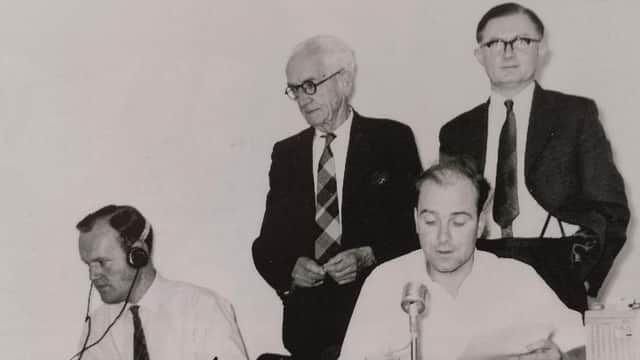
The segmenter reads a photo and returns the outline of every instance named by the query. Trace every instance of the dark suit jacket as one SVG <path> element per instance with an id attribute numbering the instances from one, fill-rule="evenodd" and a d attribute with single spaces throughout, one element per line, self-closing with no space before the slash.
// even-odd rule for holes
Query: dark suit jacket
<path id="1" fill-rule="evenodd" d="M 292 284 L 291 272 L 299 256 L 314 258 L 314 244 L 320 230 L 315 221 L 315 195 L 313 173 L 312 143 L 315 129 L 307 129 L 277 143 L 273 147 L 271 168 L 269 173 L 270 187 L 266 201 L 266 208 L 260 234 L 253 244 L 253 256 L 257 270 L 284 301 L 284 344 L 291 351 L 296 353 L 307 339 L 297 339 L 319 336 L 321 322 L 327 322 L 326 329 L 336 328 L 339 333 L 330 335 L 340 344 L 361 285 L 363 278 L 350 285 L 339 286 L 328 277 L 323 286 L 307 289 L 298 288 L 286 295 Z M 354 111 L 344 175 L 341 207 L 342 221 L 342 250 L 371 245 L 378 264 L 418 248 L 418 243 L 413 219 L 414 181 L 422 170 L 413 134 L 410 128 L 392 120 L 365 118 Z M 332 317 L 335 312 L 340 314 L 338 320 Z"/>
<path id="2" fill-rule="evenodd" d="M 597 255 L 593 261 L 593 266 L 586 279 L 590 285 L 589 294 L 595 296 L 626 239 L 626 228 L 630 219 L 623 181 L 613 161 L 610 146 L 598 117 L 596 105 L 593 100 L 542 89 L 536 82 L 527 135 L 525 155 L 525 182 L 529 191 L 539 204 L 554 217 L 566 222 L 579 225 L 582 230 L 596 235 L 599 243 Z M 475 159 L 482 170 L 485 166 L 488 128 L 488 101 L 460 115 L 443 126 L 440 131 L 440 152 L 442 157 L 465 154 Z"/>

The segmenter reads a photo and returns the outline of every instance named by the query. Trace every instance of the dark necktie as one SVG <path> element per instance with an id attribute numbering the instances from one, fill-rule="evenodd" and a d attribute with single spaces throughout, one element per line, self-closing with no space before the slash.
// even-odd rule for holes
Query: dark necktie
<path id="1" fill-rule="evenodd" d="M 146 339 L 144 333 L 139 315 L 139 305 L 134 305 L 129 308 L 133 316 L 134 331 L 133 340 L 133 360 L 150 360 L 146 343 Z"/>
<path id="2" fill-rule="evenodd" d="M 330 145 L 336 136 L 332 133 L 326 133 L 328 134 L 321 136 L 325 138 L 325 146 L 319 161 L 317 177 L 316 204 L 316 222 L 320 228 L 321 233 L 317 238 L 315 242 L 315 257 L 321 265 L 339 252 L 341 237 L 341 227 L 339 215 L 339 206 L 337 192 L 337 187 L 335 163 L 332 151 Z"/>
<path id="3" fill-rule="evenodd" d="M 493 212 L 493 217 L 497 224 L 501 226 L 502 232 L 502 237 L 513 237 L 512 224 L 513 220 L 518 216 L 519 212 L 517 189 L 517 166 L 516 143 L 516 122 L 512 100 L 505 100 L 506 112 L 506 118 L 500 133 L 499 140 L 497 168 L 495 186 L 495 190 Z"/>

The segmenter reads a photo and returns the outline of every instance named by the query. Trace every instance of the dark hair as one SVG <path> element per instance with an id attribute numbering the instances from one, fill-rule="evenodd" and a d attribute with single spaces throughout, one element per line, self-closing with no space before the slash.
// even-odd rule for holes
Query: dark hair
<path id="1" fill-rule="evenodd" d="M 476 31 L 476 40 L 479 44 L 482 39 L 482 32 L 490 20 L 501 17 L 517 14 L 525 14 L 533 23 L 542 38 L 544 35 L 544 26 L 541 20 L 537 15 L 537 14 L 530 9 L 523 6 L 517 3 L 509 2 L 511 3 L 505 3 L 495 6 L 485 13 L 478 23 Z"/>
<path id="2" fill-rule="evenodd" d="M 420 193 L 420 189 L 423 183 L 427 181 L 432 181 L 440 185 L 445 184 L 445 179 L 450 178 L 451 174 L 455 174 L 463 177 L 469 180 L 476 190 L 477 196 L 476 202 L 477 214 L 480 214 L 488 197 L 490 189 L 489 183 L 479 171 L 475 161 L 467 156 L 460 156 L 441 161 L 441 162 L 430 167 L 423 172 L 416 181 L 416 208 Z"/>
<path id="3" fill-rule="evenodd" d="M 97 220 L 106 219 L 111 227 L 118 232 L 122 240 L 121 244 L 125 252 L 128 252 L 136 241 L 141 240 L 147 244 L 150 253 L 152 252 L 153 244 L 153 230 L 149 224 L 149 231 L 145 238 L 141 239 L 147 222 L 143 215 L 135 207 L 124 205 L 107 205 L 92 213 L 83 218 L 75 227 L 82 233 L 91 232 Z"/>

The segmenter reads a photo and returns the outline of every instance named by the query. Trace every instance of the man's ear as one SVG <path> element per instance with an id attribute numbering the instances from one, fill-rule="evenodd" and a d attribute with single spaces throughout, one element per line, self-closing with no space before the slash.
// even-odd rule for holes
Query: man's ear
<path id="1" fill-rule="evenodd" d="M 349 96 L 353 85 L 353 79 L 352 75 L 347 72 L 347 70 L 345 70 L 336 76 L 338 76 L 338 82 L 340 87 L 344 93 L 348 96 Z"/>
<path id="2" fill-rule="evenodd" d="M 417 233 L 418 231 L 418 226 L 419 228 L 418 219 L 418 212 L 417 207 L 414 207 L 414 213 L 413 211 L 414 216 L 414 220 L 416 231 Z"/>
<path id="3" fill-rule="evenodd" d="M 483 206 L 479 214 L 478 215 L 478 219 L 477 238 L 480 238 L 483 234 L 488 223 L 489 216 L 492 216 L 493 198 L 493 191 L 488 197 Z"/>
<path id="4" fill-rule="evenodd" d="M 474 49 L 474 55 L 479 64 L 483 67 L 485 66 L 484 61 L 485 61 L 484 56 L 482 52 L 482 48 L 479 46 Z"/>
<path id="5" fill-rule="evenodd" d="M 549 62 L 549 60 L 551 56 L 551 52 L 548 45 L 546 38 L 543 38 L 541 42 L 538 45 L 538 63 L 537 65 L 539 69 L 541 69 L 545 67 Z"/>
<path id="6" fill-rule="evenodd" d="M 549 51 L 549 47 L 546 38 L 544 38 L 539 42 L 538 47 L 538 55 L 541 57 L 543 57 L 547 55 Z"/>
<path id="7" fill-rule="evenodd" d="M 482 211 L 479 215 L 478 220 L 478 224 L 476 238 L 480 238 L 484 232 L 486 225 L 486 211 Z"/>

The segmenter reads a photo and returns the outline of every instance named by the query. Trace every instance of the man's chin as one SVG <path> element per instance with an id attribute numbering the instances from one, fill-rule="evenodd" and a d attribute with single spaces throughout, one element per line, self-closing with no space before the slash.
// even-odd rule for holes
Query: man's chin
<path id="1" fill-rule="evenodd" d="M 459 269 L 461 265 L 459 262 L 455 261 L 453 259 L 450 261 L 440 261 L 433 263 L 433 268 L 440 273 L 452 273 Z"/>
<path id="2" fill-rule="evenodd" d="M 323 117 L 319 115 L 321 114 L 319 110 L 305 116 L 305 119 L 309 125 L 315 128 L 322 128 L 325 126 L 325 122 Z"/>
<path id="3" fill-rule="evenodd" d="M 106 293 L 100 292 L 100 296 L 103 303 L 108 304 L 115 304 L 123 301 L 125 300 L 120 297 L 116 296 Z"/>

